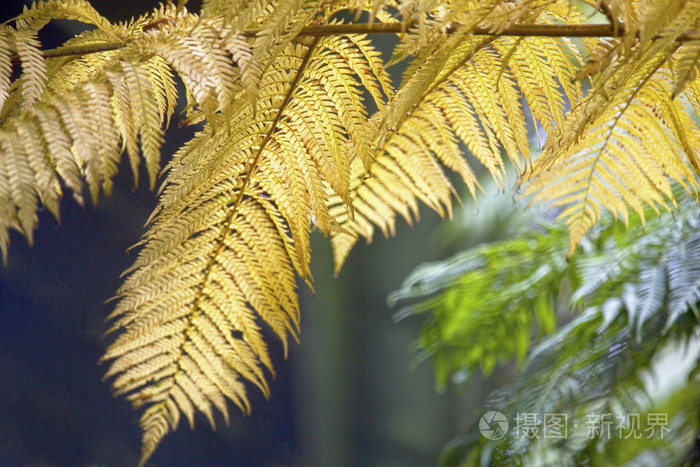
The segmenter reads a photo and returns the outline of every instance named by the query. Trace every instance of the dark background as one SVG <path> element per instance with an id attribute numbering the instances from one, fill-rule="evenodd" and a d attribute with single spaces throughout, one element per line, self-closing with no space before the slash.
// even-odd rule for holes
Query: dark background
<path id="1" fill-rule="evenodd" d="M 192 432 L 184 419 L 177 431 L 167 436 L 152 458 L 151 465 L 326 466 L 421 466 L 434 464 L 441 446 L 470 423 L 469 400 L 435 393 L 430 364 L 413 367 L 410 345 L 418 336 L 420 319 L 394 325 L 384 299 L 419 262 L 443 258 L 441 240 L 430 234 L 439 219 L 424 209 L 420 226 L 410 229 L 401 220 L 397 239 L 387 241 L 379 237 L 371 246 L 357 245 L 338 280 L 332 278 L 332 259 L 328 240 L 319 235 L 314 240 L 315 297 L 302 285 L 301 347 L 293 345 L 286 362 L 277 338 L 268 338 L 278 377 L 271 381 L 271 398 L 267 402 L 255 388 L 248 387 L 254 413 L 249 417 L 241 416 L 233 404 L 230 408 L 232 424 L 227 428 L 219 416 L 217 431 L 213 432 L 204 418 L 199 416 Z M 112 197 L 101 197 L 98 207 L 81 208 L 69 197 L 62 201 L 60 225 L 46 212 L 41 212 L 34 247 L 29 248 L 23 236 L 12 234 L 8 266 L 0 268 L 0 465 L 135 465 L 139 457 L 140 441 L 139 415 L 124 399 L 111 397 L 109 384 L 101 380 L 106 368 L 97 364 L 107 344 L 104 320 L 113 305 L 104 303 L 120 286 L 120 274 L 133 262 L 136 252 L 125 252 L 143 234 L 143 225 L 157 199 L 146 189 L 134 190 L 129 167 L 123 163 Z M 111 21 L 126 20 L 151 10 L 158 2 L 141 0 L 92 0 L 92 4 Z M 77 32 L 75 23 L 61 21 L 41 33 L 45 48 L 55 47 Z M 162 157 L 167 158 L 181 142 L 191 136 L 191 130 L 170 130 Z M 3 21 L 21 12 L 21 0 L 5 0 L 0 8 Z"/>

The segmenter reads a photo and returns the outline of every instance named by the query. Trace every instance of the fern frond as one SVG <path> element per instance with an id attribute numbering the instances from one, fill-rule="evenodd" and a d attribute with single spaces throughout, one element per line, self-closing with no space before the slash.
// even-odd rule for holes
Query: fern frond
<path id="1" fill-rule="evenodd" d="M 11 36 L 6 28 L 0 28 L 0 115 L 1 115 L 4 104 L 9 95 L 12 73 L 12 68 L 11 57 L 14 49 L 11 40 Z"/>
<path id="2" fill-rule="evenodd" d="M 163 142 L 162 117 L 158 107 L 158 102 L 153 97 L 159 95 L 150 78 L 152 74 L 144 67 L 136 66 L 130 62 L 122 62 L 123 78 L 131 98 L 131 104 L 134 111 L 135 123 L 139 131 L 140 142 L 149 176 L 150 188 L 154 188 L 157 174 L 160 167 L 160 148 Z M 135 180 L 138 172 L 134 171 Z"/>
<path id="3" fill-rule="evenodd" d="M 20 31 L 5 25 L 2 30 L 2 55 L 15 50 L 22 65 L 22 75 L 4 92 L 7 97 L 2 110 L 4 150 L 13 154 L 3 164 L 10 194 L 7 200 L 15 206 L 4 211 L 3 227 L 19 229 L 31 243 L 39 200 L 58 218 L 58 204 L 61 194 L 61 181 L 71 189 L 76 200 L 82 203 L 83 178 L 87 183 L 95 203 L 101 186 L 108 195 L 124 149 L 128 151 L 136 182 L 141 154 L 145 160 L 151 186 L 154 186 L 160 163 L 160 147 L 163 141 L 163 124 L 168 122 L 174 110 L 177 93 L 170 66 L 165 57 L 154 55 L 165 31 L 144 30 L 137 26 L 129 33 L 129 27 L 104 26 L 100 29 L 86 32 L 68 42 L 73 46 L 99 44 L 116 35 L 138 35 L 138 40 L 122 50 L 96 54 L 74 60 L 60 57 L 44 62 L 34 30 L 44 25 L 51 16 L 99 22 L 88 10 L 85 17 L 75 14 L 83 2 L 59 2 L 41 3 L 26 11 L 17 23 Z M 192 35 L 184 31 L 179 38 L 201 48 L 208 39 L 212 43 L 220 40 L 221 24 L 214 22 L 203 26 L 210 34 Z M 220 65 L 203 66 L 209 79 L 229 76 L 229 81 L 235 81 L 234 72 L 228 74 Z M 195 24 L 196 18 L 191 15 L 176 18 L 184 30 Z M 211 107 L 212 114 L 232 102 L 231 98 L 227 101 L 215 101 Z M 165 7 L 154 14 L 164 16 L 172 13 Z M 0 80 L 6 87 L 9 77 L 4 70 Z M 31 130 L 37 143 L 24 141 Z M 222 63 L 233 70 L 233 62 L 227 57 Z M 212 88 L 211 95 L 199 95 L 203 99 L 211 99 L 217 90 Z M 134 25 L 148 21 L 140 18 Z"/>
<path id="4" fill-rule="evenodd" d="M 386 235 L 393 234 L 395 219 L 398 213 L 410 223 L 412 216 L 417 216 L 417 200 L 421 200 L 441 215 L 451 213 L 451 186 L 439 164 L 445 165 L 459 174 L 474 198 L 481 188 L 471 167 L 463 155 L 459 144 L 463 143 L 495 180 L 504 185 L 504 164 L 500 153 L 503 148 L 514 166 L 521 170 L 529 156 L 526 121 L 519 100 L 521 95 L 548 131 L 564 119 L 566 99 L 571 104 L 578 102 L 582 95 L 580 84 L 574 82 L 570 62 L 579 59 L 570 41 L 545 38 L 530 39 L 524 44 L 514 46 L 511 38 L 487 39 L 462 43 L 451 52 L 439 51 L 399 89 L 383 112 L 378 112 L 373 118 L 377 157 L 369 178 L 364 176 L 361 165 L 354 162 L 351 183 L 354 215 L 342 217 L 343 232 L 332 234 L 336 275 L 356 241 L 352 235 L 359 235 L 371 242 L 375 224 Z M 342 216 L 342 199 L 331 198 L 331 214 Z M 419 100 L 415 93 L 423 93 Z M 517 52 L 521 47 L 528 52 Z"/>
<path id="5" fill-rule="evenodd" d="M 243 36 L 235 34 L 228 34 L 224 39 L 223 46 L 229 54 L 230 53 L 240 72 L 241 79 L 251 102 L 254 103 L 257 98 L 258 86 L 262 72 L 260 66 L 253 56 L 251 46 Z"/>
<path id="6" fill-rule="evenodd" d="M 553 308 L 562 309 L 571 295 L 571 308 L 583 308 L 582 314 L 531 349 L 525 366 L 512 383 L 496 392 L 485 410 L 498 410 L 512 417 L 525 413 L 542 414 L 566 413 L 568 436 L 561 440 L 526 436 L 515 430 L 495 445 L 483 438 L 466 436 L 448 445 L 443 458 L 471 465 L 486 463 L 497 465 L 557 463 L 568 464 L 598 463 L 650 451 L 661 457 L 684 452 L 693 440 L 695 410 L 680 403 L 668 417 L 679 417 L 673 424 L 674 435 L 650 445 L 648 440 L 624 447 L 630 450 L 621 456 L 617 440 L 586 436 L 582 431 L 589 413 L 611 413 L 618 414 L 654 412 L 659 402 L 648 391 L 643 371 L 658 364 L 659 351 L 678 346 L 686 353 L 685 343 L 694 337 L 697 326 L 697 255 L 700 250 L 697 201 L 681 187 L 673 186 L 681 213 L 663 213 L 643 226 L 640 219 L 631 220 L 627 232 L 608 214 L 588 236 L 585 247 L 567 261 L 565 256 L 567 235 L 560 227 L 532 230 L 507 240 L 464 251 L 447 260 L 420 266 L 388 300 L 418 298 L 422 301 L 398 312 L 397 317 L 430 312 L 419 342 L 422 357 L 428 356 L 435 362 L 437 383 L 464 381 L 479 364 L 486 373 L 495 362 L 494 355 L 506 359 L 516 354 L 519 345 L 529 345 L 533 316 L 552 317 Z M 687 387 L 698 385 L 691 373 Z M 524 316 L 515 321 L 519 307 Z M 508 338 L 492 339 L 503 332 Z"/>
<path id="7" fill-rule="evenodd" d="M 30 109 L 34 103 L 39 100 L 43 92 L 46 82 L 46 67 L 44 62 L 43 55 L 40 49 L 41 45 L 35 35 L 21 31 L 17 31 L 12 34 L 14 41 L 14 47 L 21 61 L 22 69 L 22 75 L 20 79 L 22 92 L 22 110 Z"/>
<path id="8" fill-rule="evenodd" d="M 224 53 L 217 40 L 219 35 L 223 31 L 215 29 L 218 23 L 216 22 L 199 24 L 194 33 L 172 34 L 162 37 L 155 37 L 150 46 L 153 51 L 168 62 L 183 81 L 188 90 L 194 97 L 208 121 L 217 122 L 216 112 L 230 104 L 232 97 L 240 87 L 234 82 L 233 65 L 231 58 Z M 184 32 L 196 24 L 195 18 L 188 17 L 181 27 Z M 220 95 L 216 91 L 223 91 Z"/>
<path id="9" fill-rule="evenodd" d="M 263 69 L 267 68 L 277 55 L 283 51 L 286 45 L 298 35 L 304 25 L 309 24 L 320 10 L 323 1 L 317 0 L 276 0 L 273 8 L 266 8 L 265 14 L 260 17 L 257 25 L 259 29 L 252 43 L 253 56 L 263 64 Z"/>
<path id="10" fill-rule="evenodd" d="M 99 14 L 97 10 L 87 1 L 83 0 L 41 0 L 32 2 L 31 6 L 25 6 L 23 12 L 17 18 L 13 19 L 18 30 L 24 30 L 29 32 L 36 33 L 52 20 L 61 19 L 75 20 L 84 23 L 93 25 L 103 32 L 111 32 L 115 30 L 111 23 L 105 18 Z"/>
<path id="11" fill-rule="evenodd" d="M 89 82 L 77 90 L 80 101 L 85 103 L 87 112 L 92 116 L 91 122 L 95 130 L 101 137 L 95 138 L 96 146 L 94 156 L 84 155 L 86 180 L 91 191 L 93 203 L 97 202 L 98 193 L 101 184 L 106 195 L 111 194 L 113 176 L 117 175 L 122 149 L 119 144 L 119 135 L 114 129 L 115 120 L 113 113 L 110 91 L 107 86 Z"/>
<path id="12" fill-rule="evenodd" d="M 668 302 L 668 318 L 665 331 L 669 329 L 690 309 L 697 319 L 699 315 L 698 310 L 698 303 L 700 303 L 700 272 L 697 260 L 700 253 L 700 236 L 696 231 L 692 231 L 681 237 L 681 241 L 676 248 L 673 248 L 669 254 L 667 262 L 668 287 L 669 291 Z M 698 227 L 694 223 L 695 219 L 690 218 L 691 227 Z"/>
<path id="13" fill-rule="evenodd" d="M 233 31 L 240 32 L 264 14 L 269 2 L 262 0 L 256 0 L 252 1 L 244 0 L 203 0 L 201 9 L 203 17 L 223 16 L 227 24 L 230 25 Z"/>
<path id="14" fill-rule="evenodd" d="M 61 118 L 55 107 L 43 104 L 40 104 L 35 115 L 40 127 L 40 134 L 42 134 L 48 151 L 51 155 L 56 172 L 67 186 L 71 189 L 74 199 L 81 205 L 83 205 L 82 187 L 83 183 L 80 161 L 73 152 L 71 139 L 64 128 L 61 122 Z"/>
<path id="15" fill-rule="evenodd" d="M 6 175 L 9 187 L 10 198 L 17 209 L 17 221 L 29 244 L 33 244 L 33 232 L 38 220 L 36 213 L 38 206 L 38 202 L 34 186 L 34 176 L 28 162 L 29 157 L 20 146 L 20 141 L 12 134 L 0 134 L 0 139 L 4 142 L 2 149 L 4 153 Z M 30 157 L 36 157 L 33 153 Z"/>
<path id="16" fill-rule="evenodd" d="M 546 202 L 550 206 L 563 207 L 559 217 L 565 219 L 570 229 L 570 254 L 589 229 L 600 219 L 603 207 L 627 222 L 629 206 L 643 218 L 643 204 L 667 206 L 667 200 L 675 204 L 669 179 L 697 187 L 693 173 L 678 155 L 685 153 L 691 163 L 697 160 L 698 131 L 679 102 L 671 99 L 672 82 L 668 69 L 661 69 L 655 73 L 643 67 L 632 80 L 643 78 L 636 88 L 625 88 L 609 102 L 595 101 L 596 96 L 588 97 L 569 119 L 577 129 L 564 130 L 580 136 L 571 146 L 561 146 L 557 138 L 547 142 L 546 151 L 536 162 L 534 173 L 524 195 L 532 195 L 533 202 Z M 596 116 L 591 122 L 585 114 L 589 112 Z"/>
<path id="17" fill-rule="evenodd" d="M 613 61 L 620 52 L 623 45 L 621 40 L 613 38 L 614 39 L 603 39 L 596 41 L 595 48 L 592 48 L 587 58 L 586 62 L 578 71 L 575 79 L 580 80 L 602 72 L 610 67 Z"/>
<path id="18" fill-rule="evenodd" d="M 114 394 L 123 394 L 137 407 L 146 406 L 140 422 L 144 432 L 142 463 L 150 457 L 162 437 L 177 425 L 181 413 L 192 423 L 195 410 L 204 413 L 213 424 L 213 409 L 219 410 L 228 421 L 226 398 L 233 400 L 244 412 L 250 411 L 243 379 L 269 393 L 263 369 L 274 370 L 262 333 L 263 322 L 281 338 L 286 352 L 288 333 L 296 338 L 299 321 L 295 274 L 310 281 L 310 233 L 313 224 L 327 234 L 337 229 L 337 221 L 327 206 L 329 193 L 349 201 L 348 188 L 350 158 L 358 160 L 369 139 L 360 129 L 366 128 L 366 109 L 360 90 L 363 82 L 370 84 L 380 99 L 380 77 L 357 76 L 379 67 L 372 46 L 360 38 L 297 40 L 280 53 L 258 81 L 256 106 L 225 106 L 214 126 L 211 122 L 176 154 L 167 168 L 168 176 L 141 251 L 118 294 L 119 301 L 112 314 L 113 330 L 123 330 L 102 358 L 113 362 L 105 377 L 113 378 Z"/>
<path id="19" fill-rule="evenodd" d="M 562 69 L 561 64 L 551 64 L 546 60 L 538 59 L 537 54 L 546 55 L 545 44 L 550 41 L 538 38 L 527 38 L 520 40 L 507 39 L 496 41 L 494 45 L 502 56 L 511 58 L 507 64 L 516 79 L 533 115 L 542 125 L 544 129 L 548 134 L 562 124 L 565 104 L 559 83 L 547 77 L 560 76 L 570 73 L 571 68 L 568 64 Z M 571 81 L 571 77 L 567 76 L 562 80 L 568 85 Z M 554 41 L 555 47 L 558 41 Z"/>
<path id="20" fill-rule="evenodd" d="M 678 49 L 674 55 L 673 67 L 675 84 L 672 95 L 675 99 L 684 89 L 687 82 L 696 80 L 697 76 L 697 72 L 700 67 L 700 41 L 691 41 Z"/>
<path id="21" fill-rule="evenodd" d="M 528 353 L 535 317 L 543 334 L 553 332 L 556 319 L 550 298 L 538 299 L 546 291 L 556 289 L 567 266 L 561 253 L 566 243 L 566 234 L 560 229 L 548 228 L 545 235 L 536 239 L 522 236 L 513 240 L 484 246 L 464 253 L 445 262 L 423 265 L 404 281 L 401 289 L 391 294 L 388 301 L 390 305 L 399 299 L 421 296 L 440 290 L 438 295 L 419 304 L 406 307 L 397 313 L 396 318 L 401 319 L 411 315 L 431 310 L 431 319 L 424 325 L 420 342 L 422 357 L 430 357 L 434 362 L 438 387 L 444 388 L 452 377 L 461 372 L 471 373 L 478 368 L 486 375 L 490 374 L 497 364 L 515 358 L 522 363 Z"/>
<path id="22" fill-rule="evenodd" d="M 456 24 L 458 34 L 464 36 L 469 35 L 474 27 L 483 23 L 486 18 L 495 11 L 498 11 L 502 2 L 496 1 L 470 1 L 449 5 L 439 5 L 439 2 L 429 1 L 412 1 L 402 2 L 398 9 L 405 24 L 411 25 L 401 38 L 401 42 L 395 47 L 390 64 L 400 61 L 410 56 L 415 56 L 419 63 L 436 52 L 440 48 L 452 42 L 446 33 L 447 29 Z M 409 67 L 403 78 L 409 77 L 413 69 Z"/>

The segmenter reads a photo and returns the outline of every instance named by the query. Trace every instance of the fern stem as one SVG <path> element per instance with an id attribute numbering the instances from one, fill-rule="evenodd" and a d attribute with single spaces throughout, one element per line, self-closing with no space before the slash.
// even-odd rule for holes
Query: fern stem
<path id="1" fill-rule="evenodd" d="M 496 36 L 538 36 L 561 37 L 605 37 L 614 35 L 612 26 L 608 24 L 550 25 L 537 24 L 535 25 L 513 25 L 506 28 Z M 300 35 L 320 36 L 350 34 L 396 34 L 404 32 L 407 28 L 405 23 L 398 22 L 396 23 L 372 23 L 342 24 L 315 26 L 308 26 L 302 29 Z M 481 27 L 475 27 L 471 32 L 476 35 L 494 35 L 489 29 Z M 447 28 L 447 33 L 454 30 L 460 25 L 455 25 Z"/>
<path id="2" fill-rule="evenodd" d="M 308 49 L 286 94 L 268 131 L 258 149 L 254 158 L 250 160 L 249 167 L 240 188 L 238 196 L 232 210 L 232 214 L 236 210 L 242 200 L 246 188 L 253 175 L 258 162 L 266 146 L 270 141 L 287 105 L 290 101 L 293 94 L 297 87 L 305 69 L 308 64 L 313 53 L 319 41 L 319 37 L 314 37 Z"/>
<path id="3" fill-rule="evenodd" d="M 582 24 L 578 25 L 513 25 L 503 30 L 498 36 L 518 36 L 573 37 L 615 37 L 621 35 L 622 29 L 609 24 Z M 406 30 L 406 25 L 400 22 L 395 23 L 371 23 L 339 24 L 315 26 L 306 26 L 300 32 L 299 36 L 308 36 L 319 37 L 349 34 L 400 34 Z M 82 55 L 116 50 L 125 47 L 127 43 L 120 41 L 115 41 L 83 46 L 65 46 L 43 51 L 44 57 L 49 58 Z M 476 35 L 492 35 L 491 31 L 482 27 L 475 27 L 472 33 Z M 679 40 L 686 40 L 696 38 L 700 33 L 696 31 L 690 31 L 682 36 Z M 242 35 L 252 37 L 257 34 L 258 30 L 247 30 Z M 10 57 L 13 64 L 19 63 L 19 58 L 16 54 Z M 447 29 L 448 34 L 458 26 L 452 26 Z"/>
<path id="4" fill-rule="evenodd" d="M 124 47 L 129 44 L 121 41 L 114 41 L 97 44 L 78 46 L 66 46 L 53 49 L 43 50 L 43 57 L 47 58 L 74 56 L 79 56 L 109 51 L 117 50 Z M 11 55 L 11 63 L 14 65 L 20 62 L 19 56 L 16 54 Z"/>
<path id="5" fill-rule="evenodd" d="M 246 190 L 255 173 L 255 170 L 266 146 L 270 141 L 287 105 L 290 101 L 320 39 L 319 37 L 314 37 L 302 61 L 278 110 L 274 119 L 271 123 L 269 128 L 254 157 L 248 161 L 246 170 L 237 193 L 233 194 L 235 200 L 224 222 L 224 227 L 221 232 L 220 236 L 216 239 L 217 245 L 204 268 L 205 273 L 201 283 L 203 284 L 198 291 L 193 310 L 200 310 L 200 302 L 204 294 L 204 289 L 214 268 L 217 259 L 225 247 L 225 240 L 231 229 L 232 224 L 239 207 L 245 195 Z M 188 329 L 194 318 L 200 311 L 195 311 L 189 317 Z M 181 347 L 181 355 L 184 350 Z"/>

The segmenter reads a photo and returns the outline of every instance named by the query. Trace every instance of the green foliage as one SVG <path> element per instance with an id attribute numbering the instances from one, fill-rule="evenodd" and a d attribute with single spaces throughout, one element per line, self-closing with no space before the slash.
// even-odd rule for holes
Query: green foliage
<path id="1" fill-rule="evenodd" d="M 567 414 L 569 431 L 567 439 L 526 438 L 513 431 L 499 442 L 480 437 L 477 426 L 466 436 L 454 441 L 444 453 L 443 464 L 494 465 L 616 465 L 661 459 L 666 466 L 671 453 L 678 462 L 693 444 L 696 425 L 698 387 L 692 376 L 667 402 L 649 396 L 645 376 L 665 349 L 680 345 L 695 359 L 700 358 L 696 345 L 700 244 L 700 213 L 694 198 L 677 189 L 680 211 L 653 217 L 644 225 L 637 219 L 631 219 L 627 231 L 610 216 L 583 241 L 583 249 L 566 262 L 567 237 L 557 226 L 536 227 L 514 238 L 473 248 L 443 262 L 420 266 L 389 299 L 429 297 L 400 311 L 400 317 L 424 312 L 429 315 L 418 344 L 423 355 L 434 358 L 438 383 L 444 385 L 448 380 L 461 381 L 478 366 L 488 375 L 497 361 L 522 360 L 532 341 L 536 341 L 514 380 L 489 400 L 487 409 L 505 413 L 513 424 L 519 414 Z M 589 414 L 609 413 L 621 416 L 661 412 L 668 416 L 670 433 L 664 438 L 589 437 Z M 552 331 L 555 310 L 575 310 L 578 316 L 548 337 L 535 339 L 534 318 L 540 322 L 540 330 Z"/>
<path id="2" fill-rule="evenodd" d="M 566 246 L 568 237 L 565 230 L 555 225 L 548 225 L 543 233 L 535 232 L 493 245 L 487 245 L 463 252 L 444 262 L 421 266 L 405 280 L 402 289 L 390 295 L 390 304 L 400 299 L 419 296 L 445 288 L 438 295 L 419 304 L 406 307 L 396 315 L 398 319 L 414 314 L 432 310 L 430 318 L 424 326 L 420 342 L 424 357 L 432 357 L 436 366 L 438 385 L 444 387 L 450 377 L 463 371 L 470 373 L 479 366 L 485 374 L 490 374 L 498 362 L 506 361 L 515 356 L 518 361 L 523 362 L 529 348 L 534 318 L 538 322 L 541 333 L 552 333 L 555 325 L 555 312 L 553 298 L 538 292 L 556 289 L 567 266 L 566 259 L 561 253 Z"/>

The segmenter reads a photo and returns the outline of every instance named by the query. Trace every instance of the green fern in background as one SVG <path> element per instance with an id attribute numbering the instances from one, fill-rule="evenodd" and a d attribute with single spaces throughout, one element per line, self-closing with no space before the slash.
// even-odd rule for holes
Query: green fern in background
<path id="1" fill-rule="evenodd" d="M 421 302 L 407 306 L 397 313 L 399 320 L 415 314 L 428 314 L 418 345 L 421 358 L 430 357 L 435 364 L 438 385 L 463 381 L 477 369 L 488 375 L 497 363 L 506 363 L 514 358 L 520 364 L 514 380 L 491 397 L 485 410 L 497 410 L 509 416 L 512 431 L 500 441 L 486 440 L 475 426 L 467 434 L 453 441 L 443 454 L 442 465 L 603 465 L 672 465 L 679 462 L 695 442 L 700 389 L 694 376 L 682 375 L 680 385 L 666 387 L 649 376 L 657 360 L 675 348 L 675 358 L 664 364 L 675 366 L 681 354 L 695 367 L 700 354 L 697 337 L 698 307 L 700 300 L 700 213 L 695 198 L 676 189 L 679 211 L 650 218 L 644 226 L 638 218 L 631 219 L 628 230 L 608 216 L 582 242 L 583 248 L 567 262 L 568 235 L 562 227 L 541 220 L 516 237 L 466 250 L 443 262 L 422 265 L 413 272 L 389 300 L 422 298 Z M 607 414 L 625 417 L 639 415 L 644 431 L 645 414 L 662 413 L 668 417 L 669 436 L 659 438 L 612 436 L 608 438 L 591 436 L 591 414 Z M 543 414 L 566 414 L 568 433 L 566 439 L 544 439 Z M 513 428 L 517 416 L 538 413 L 540 436 L 527 438 Z M 556 314 L 561 322 L 569 319 L 574 318 L 554 332 Z M 674 371 L 664 366 L 664 379 Z M 658 395 L 659 383 L 666 392 Z M 613 420 L 620 431 L 620 420 Z"/>

